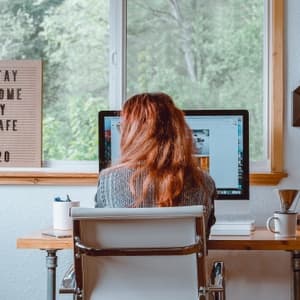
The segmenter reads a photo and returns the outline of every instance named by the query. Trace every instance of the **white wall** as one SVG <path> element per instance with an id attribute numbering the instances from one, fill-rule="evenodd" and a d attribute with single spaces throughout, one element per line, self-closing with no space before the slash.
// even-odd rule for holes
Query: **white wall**
<path id="1" fill-rule="evenodd" d="M 54 196 L 64 196 L 68 193 L 73 199 L 80 200 L 83 205 L 92 206 L 96 187 L 48 186 L 10 186 L 0 186 L 0 237 L 1 241 L 0 252 L 1 259 L 0 266 L 0 299 L 5 300 L 21 300 L 28 299 L 37 300 L 46 299 L 46 276 L 45 253 L 38 250 L 16 250 L 16 238 L 51 225 L 51 206 Z M 227 299 L 234 300 L 270 299 L 275 300 L 291 299 L 290 285 L 291 274 L 290 269 L 290 254 L 286 252 L 248 252 L 244 251 L 228 252 L 215 251 L 210 253 L 210 257 L 225 260 L 227 272 Z M 289 177 L 280 183 L 280 187 L 287 187 L 300 188 L 300 182 L 300 128 L 291 127 L 292 92 L 300 83 L 300 6 L 298 0 L 287 0 L 286 5 L 286 52 L 287 56 L 286 65 L 287 78 L 286 91 L 287 102 L 286 109 L 285 146 L 285 166 Z M 278 206 L 278 201 L 274 196 L 273 187 L 253 187 L 250 192 L 251 197 L 249 202 L 239 204 L 238 209 L 235 203 L 234 209 L 242 211 L 248 209 L 256 218 L 257 225 L 263 225 L 266 219 Z M 71 251 L 59 251 L 58 284 L 71 259 Z M 224 209 L 223 203 L 219 202 L 217 207 L 218 213 Z M 60 295 L 58 299 L 72 299 L 67 295 Z M 232 203 L 226 203 L 226 208 L 230 207 Z"/>
<path id="2" fill-rule="evenodd" d="M 21 249 L 16 249 L 16 239 L 29 233 L 32 233 L 41 229 L 50 227 L 52 222 L 52 201 L 55 196 L 60 196 L 64 197 L 69 194 L 72 200 L 79 200 L 83 206 L 93 206 L 93 198 L 96 191 L 96 187 L 81 187 L 55 186 L 51 187 L 47 186 L 21 186 L 0 186 L 0 237 L 1 241 L 0 252 L 0 298 L 4 300 L 21 300 L 28 299 L 37 300 L 46 299 L 46 266 L 45 251 Z M 58 284 L 61 280 L 61 275 L 64 273 L 71 262 L 71 251 L 60 251 L 58 254 Z M 72 299 L 68 296 L 61 296 L 57 299 Z"/>

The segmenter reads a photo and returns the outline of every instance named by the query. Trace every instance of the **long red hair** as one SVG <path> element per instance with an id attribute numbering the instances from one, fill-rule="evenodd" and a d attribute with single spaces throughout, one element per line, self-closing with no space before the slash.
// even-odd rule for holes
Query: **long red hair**
<path id="1" fill-rule="evenodd" d="M 153 189 L 157 206 L 176 206 L 176 202 L 177 198 L 183 190 L 184 182 L 189 182 L 195 186 L 202 186 L 202 173 L 195 161 L 193 157 L 193 144 L 192 133 L 185 121 L 184 117 L 184 113 L 175 106 L 171 97 L 163 93 L 143 93 L 131 97 L 124 104 L 122 112 L 121 135 L 121 163 L 134 170 L 133 174 L 130 181 L 130 189 L 134 196 L 135 200 L 135 205 L 138 206 L 146 197 L 150 189 Z M 137 192 L 136 188 L 139 183 L 140 178 L 143 178 L 142 185 L 142 192 Z"/>

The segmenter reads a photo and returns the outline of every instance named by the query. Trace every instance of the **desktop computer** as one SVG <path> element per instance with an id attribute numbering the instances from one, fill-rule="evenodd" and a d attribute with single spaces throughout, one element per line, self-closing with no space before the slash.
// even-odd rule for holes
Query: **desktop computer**
<path id="1" fill-rule="evenodd" d="M 244 110 L 184 110 L 186 121 L 192 131 L 194 143 L 194 154 L 201 168 L 209 173 L 215 182 L 217 190 L 216 210 L 217 222 L 215 227 L 211 232 L 218 234 L 217 232 L 237 234 L 248 234 L 251 230 L 236 230 L 240 227 L 243 219 L 243 224 L 248 224 L 242 228 L 249 228 L 253 229 L 253 219 L 249 215 L 249 209 L 248 201 L 239 201 L 240 200 L 249 200 L 249 120 L 248 111 Z M 99 151 L 99 170 L 108 167 L 112 164 L 117 163 L 120 156 L 120 111 L 100 111 L 98 117 Z M 236 207 L 242 206 L 240 213 L 236 216 Z M 228 224 L 232 224 L 237 226 L 228 226 Z"/>
<path id="2" fill-rule="evenodd" d="M 195 155 L 201 168 L 209 173 L 214 180 L 217 188 L 218 199 L 222 200 L 226 199 L 249 200 L 249 155 L 248 122 L 248 111 L 244 110 L 186 110 L 185 113 L 185 119 L 192 131 L 194 142 Z M 117 163 L 120 153 L 120 111 L 99 111 L 99 169 L 100 170 L 107 167 L 113 163 Z"/>

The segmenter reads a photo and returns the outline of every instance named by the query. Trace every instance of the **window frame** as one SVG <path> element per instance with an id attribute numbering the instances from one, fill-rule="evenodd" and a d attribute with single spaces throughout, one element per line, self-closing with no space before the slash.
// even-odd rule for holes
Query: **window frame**
<path id="1" fill-rule="evenodd" d="M 250 173 L 250 183 L 253 185 L 277 185 L 283 177 L 287 177 L 287 174 L 284 170 L 284 150 L 283 146 L 284 122 L 285 87 L 284 58 L 284 0 L 269 0 L 270 17 L 269 34 L 269 87 L 268 91 L 269 99 L 269 121 L 268 144 L 268 152 L 270 160 L 270 172 Z"/>
<path id="2" fill-rule="evenodd" d="M 269 100 L 269 112 L 268 155 L 270 159 L 270 171 L 266 171 L 250 173 L 250 185 L 277 185 L 281 179 L 288 175 L 284 172 L 283 150 L 284 109 L 285 97 L 284 51 L 284 0 L 267 0 L 269 5 L 270 12 L 269 39 L 269 47 L 268 54 L 269 66 L 268 70 L 269 76 L 268 92 Z M 119 109 L 121 106 L 121 100 L 125 100 L 126 78 L 126 14 L 127 0 L 110 0 L 110 17 L 112 37 L 110 45 L 110 68 L 110 72 L 109 76 L 110 80 L 109 94 L 112 109 Z M 51 185 L 96 185 L 98 178 L 98 173 L 87 171 L 59 171 L 55 168 L 20 169 L 14 168 L 0 168 L 0 185 L 6 184 Z"/>

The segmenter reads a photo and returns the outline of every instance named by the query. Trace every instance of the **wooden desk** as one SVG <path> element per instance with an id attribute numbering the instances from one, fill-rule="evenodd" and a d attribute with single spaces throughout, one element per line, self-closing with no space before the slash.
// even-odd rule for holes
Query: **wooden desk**
<path id="1" fill-rule="evenodd" d="M 289 250 L 293 251 L 296 250 L 300 250 L 300 231 L 297 231 L 297 236 L 289 238 L 275 238 L 274 234 L 270 232 L 263 228 L 257 228 L 252 235 L 248 236 L 213 236 L 209 238 L 208 245 L 208 249 L 217 250 Z"/>
<path id="2" fill-rule="evenodd" d="M 67 238 L 57 238 L 49 236 L 42 235 L 41 231 L 36 233 L 23 237 L 17 239 L 17 248 L 24 249 L 36 249 L 45 250 L 47 253 L 46 257 L 47 275 L 47 300 L 56 300 L 56 278 L 57 256 L 57 250 L 69 249 L 73 249 L 73 241 L 71 237 Z"/>
<path id="3" fill-rule="evenodd" d="M 292 250 L 300 250 L 300 231 L 297 231 L 297 236 L 292 238 L 287 238 L 275 239 L 274 234 L 273 234 L 262 228 L 258 228 L 249 236 L 216 236 L 210 237 L 208 244 L 208 248 L 212 250 Z M 72 238 L 58 238 L 42 235 L 40 231 L 17 239 L 17 248 L 24 249 L 38 249 L 49 250 L 58 249 L 56 250 L 65 249 L 73 249 Z"/>
<path id="4" fill-rule="evenodd" d="M 273 234 L 267 231 L 266 229 L 259 228 L 250 236 L 214 236 L 210 238 L 207 245 L 209 250 L 272 250 L 291 251 L 292 255 L 291 257 L 294 275 L 294 300 L 300 300 L 300 231 L 297 231 L 297 236 L 293 238 L 284 238 L 276 239 Z M 56 294 L 56 274 L 57 258 L 56 254 L 57 250 L 72 249 L 73 245 L 72 238 L 56 238 L 42 235 L 40 232 L 17 239 L 17 248 L 24 249 L 38 249 L 45 250 L 47 253 L 46 259 L 48 283 L 47 284 L 47 300 L 55 300 Z"/>
<path id="5" fill-rule="evenodd" d="M 293 300 L 300 300 L 300 232 L 298 229 L 296 237 L 286 238 L 275 238 L 274 234 L 270 232 L 263 228 L 257 228 L 251 236 L 214 236 L 209 239 L 208 244 L 208 249 L 215 250 L 273 250 L 292 251 L 291 260 L 293 271 Z"/>
<path id="6" fill-rule="evenodd" d="M 56 250 L 65 249 L 72 249 L 73 247 L 73 242 L 71 237 L 67 238 L 57 238 L 49 236 L 43 235 L 41 231 L 17 239 L 17 248 L 24 249 L 38 249 L 49 250 L 58 249 Z"/>

